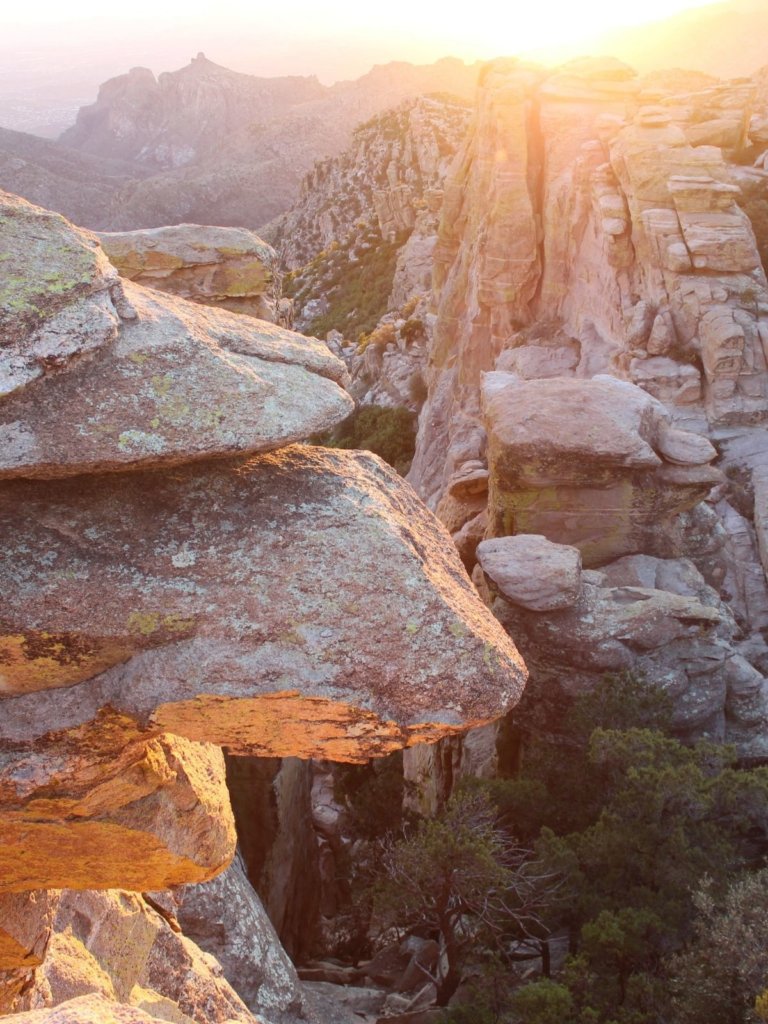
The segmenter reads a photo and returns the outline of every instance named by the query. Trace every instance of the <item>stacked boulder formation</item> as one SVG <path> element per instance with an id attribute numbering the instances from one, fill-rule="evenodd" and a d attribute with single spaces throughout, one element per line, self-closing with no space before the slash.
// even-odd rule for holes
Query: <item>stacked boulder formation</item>
<path id="1" fill-rule="evenodd" d="M 483 604 L 466 576 L 448 534 L 397 475 L 373 455 L 303 446 L 296 442 L 340 422 L 352 409 L 343 366 L 324 345 L 271 324 L 146 288 L 118 276 L 96 238 L 55 215 L 2 192 L 0 199 L 0 521 L 0 1012 L 20 1012 L 25 1021 L 167 1020 L 286 1024 L 305 1015 L 296 977 L 241 871 L 231 864 L 236 841 L 221 747 L 234 754 L 358 761 L 477 726 L 505 714 L 519 698 L 526 672 L 514 645 Z M 251 938 L 228 922 L 208 930 L 212 906 L 236 908 Z M 201 951 L 184 933 L 187 927 L 221 962 Z"/>
<path id="2" fill-rule="evenodd" d="M 290 302 L 281 299 L 277 255 L 274 249 L 253 232 L 242 228 L 184 224 L 152 229 L 103 233 L 96 235 L 108 257 L 124 278 L 203 304 L 216 306 L 270 321 L 283 323 L 289 316 Z"/>
<path id="3" fill-rule="evenodd" d="M 435 322 L 425 374 L 428 387 L 409 479 L 449 529 L 469 570 L 500 620 L 515 638 L 530 668 L 532 693 L 574 695 L 595 685 L 606 672 L 636 671 L 673 696 L 680 735 L 728 739 L 745 758 L 764 758 L 768 749 L 768 588 L 765 575 L 768 528 L 768 283 L 765 272 L 768 188 L 765 96 L 750 79 L 721 82 L 695 73 L 673 72 L 639 78 L 631 68 L 612 60 L 577 60 L 553 72 L 509 59 L 487 65 L 480 82 L 474 120 L 446 182 L 444 211 L 434 258 L 432 306 Z"/>

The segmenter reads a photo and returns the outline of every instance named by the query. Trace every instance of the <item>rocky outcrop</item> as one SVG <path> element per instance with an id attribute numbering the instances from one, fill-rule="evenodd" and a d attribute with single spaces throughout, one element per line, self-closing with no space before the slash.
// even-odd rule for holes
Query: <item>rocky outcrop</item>
<path id="1" fill-rule="evenodd" d="M 240 859 L 236 858 L 227 870 L 209 883 L 183 886 L 174 891 L 170 899 L 183 934 L 194 942 L 220 964 L 226 978 L 253 1013 L 262 1013 L 273 1024 L 290 1024 L 302 1015 L 303 993 L 293 965 L 281 946 L 276 933 L 246 876 Z"/>
<path id="2" fill-rule="evenodd" d="M 307 333 L 325 336 L 335 351 L 346 363 L 352 379 L 350 392 L 360 404 L 408 408 L 417 413 L 424 399 L 423 371 L 433 323 L 424 298 L 431 288 L 432 261 L 443 198 L 442 184 L 468 124 L 470 109 L 459 97 L 430 95 L 407 103 L 356 128 L 353 144 L 338 158 L 319 162 L 305 179 L 300 196 L 289 212 L 268 227 L 268 237 L 276 243 L 287 271 L 286 289 L 293 297 L 295 325 Z"/>
<path id="3" fill-rule="evenodd" d="M 768 682 L 741 651 L 733 618 L 715 590 L 709 586 L 691 562 L 635 555 L 605 564 L 601 569 L 581 572 L 581 595 L 573 602 L 569 578 L 563 577 L 563 608 L 535 611 L 511 594 L 500 594 L 493 603 L 494 613 L 519 642 L 532 674 L 532 687 L 552 693 L 553 687 L 569 697 L 590 690 L 605 673 L 632 672 L 670 695 L 675 710 L 672 724 L 682 736 L 737 740 L 744 756 L 765 756 L 768 718 Z M 525 536 L 514 537 L 523 553 Z M 487 582 L 499 593 L 492 576 Z"/>
<path id="4" fill-rule="evenodd" d="M 437 321 L 429 357 L 429 395 L 422 416 L 417 449 L 410 477 L 434 508 L 442 494 L 442 485 L 462 463 L 483 454 L 479 431 L 469 424 L 473 414 L 477 421 L 480 373 L 493 367 L 493 358 L 516 326 L 528 321 L 527 307 L 536 292 L 540 270 L 539 235 L 532 192 L 539 156 L 530 153 L 527 141 L 537 83 L 542 75 L 537 69 L 521 66 L 517 74 L 507 74 L 514 62 L 487 67 L 480 82 L 475 120 L 446 181 L 443 217 L 434 257 L 434 288 L 437 304 Z M 478 126 L 488 124 L 488 132 Z"/>
<path id="5" fill-rule="evenodd" d="M 95 239 L 56 216 L 5 194 L 0 197 L 0 225 L 10 272 L 0 290 L 0 434 L 0 476 L 59 476 L 139 465 L 170 464 L 200 458 L 276 448 L 344 419 L 353 405 L 337 382 L 344 379 L 344 366 L 321 344 L 308 342 L 278 328 L 141 289 L 119 279 Z M 306 399 L 297 407 L 297 392 Z"/>
<path id="6" fill-rule="evenodd" d="M 668 544 L 675 518 L 701 501 L 722 477 L 710 464 L 718 454 L 707 438 L 674 427 L 664 406 L 641 389 L 612 378 L 597 377 L 588 381 L 557 378 L 523 382 L 513 375 L 496 372 L 485 376 L 483 393 L 488 439 L 488 458 L 490 474 L 489 527 L 492 536 L 539 532 L 551 540 L 579 547 L 585 565 L 595 566 L 625 554 L 658 553 L 658 543 Z"/>
<path id="7" fill-rule="evenodd" d="M 113 891 L 54 894 L 51 898 L 54 910 L 43 963 L 34 969 L 11 1008 L 23 1019 L 28 1015 L 23 1011 L 39 1011 L 47 1007 L 60 1007 L 56 1014 L 40 1015 L 42 1019 L 75 1020 L 123 1020 L 128 1009 L 143 1012 L 147 1020 L 164 1019 L 183 1024 L 223 1024 L 227 1021 L 254 1024 L 255 1019 L 224 977 L 219 964 L 176 930 L 170 921 L 137 894 Z M 94 1016 L 80 1016 L 87 997 Z M 79 1002 L 77 1015 L 65 1008 L 71 999 Z"/>
<path id="8" fill-rule="evenodd" d="M 110 261 L 124 278 L 204 305 L 215 306 L 274 322 L 280 322 L 279 278 L 276 252 L 253 232 L 236 228 L 222 228 L 185 224 L 148 230 L 100 234 L 99 240 Z"/>
<path id="9" fill-rule="evenodd" d="M 162 888 L 184 882 L 207 880 L 229 862 L 235 849 L 235 831 L 225 783 L 223 757 L 218 748 L 166 735 L 150 736 L 119 716 L 106 711 L 83 728 L 51 733 L 52 719 L 43 721 L 39 731 L 48 732 L 45 742 L 23 750 L 6 748 L 0 751 L 0 825 L 4 839 L 0 848 L 0 893 L 48 888 Z M 31 739 L 36 730 L 30 729 L 25 738 Z"/>
<path id="10" fill-rule="evenodd" d="M 542 535 L 505 536 L 484 541 L 477 547 L 477 559 L 490 586 L 504 599 L 532 611 L 553 611 L 572 606 L 580 598 L 582 567 L 581 553 L 576 548 L 548 541 Z"/>
<path id="11" fill-rule="evenodd" d="M 61 481 L 56 488 L 56 517 L 67 529 L 50 529 L 51 483 L 10 480 L 1 492 L 5 535 L 14 538 L 0 571 L 7 603 L 2 738 L 27 741 L 56 725 L 70 730 L 92 721 L 106 705 L 153 729 L 226 745 L 232 752 L 353 760 L 501 715 L 519 693 L 523 673 L 510 642 L 478 603 L 447 536 L 439 532 L 397 475 L 373 456 L 296 447 L 259 459 L 178 468 L 173 474 L 132 472 Z M 211 504 L 223 512 L 211 519 L 201 512 Z M 17 577 L 21 557 L 29 568 L 23 580 Z M 360 630 L 361 614 L 372 628 Z"/>
<path id="12" fill-rule="evenodd" d="M 349 248 L 361 221 L 374 225 L 383 239 L 391 241 L 401 234 L 411 232 L 421 211 L 428 207 L 432 189 L 439 188 L 465 132 L 469 120 L 470 106 L 459 98 L 428 96 L 413 100 L 378 115 L 354 129 L 352 143 L 340 156 L 318 162 L 303 181 L 300 194 L 290 210 L 269 226 L 269 236 L 279 248 L 284 265 L 291 271 L 298 271 L 334 243 Z M 316 298 L 323 294 L 320 289 L 310 289 Z"/>
<path id="13" fill-rule="evenodd" d="M 744 154 L 754 90 L 746 83 L 716 84 L 681 92 L 677 82 L 644 85 L 627 67 L 611 61 L 579 61 L 550 74 L 512 62 L 495 62 L 482 78 L 473 126 L 449 180 L 434 273 L 437 324 L 426 376 L 429 389 L 410 478 L 434 508 L 446 492 L 452 475 L 465 461 L 483 457 L 485 441 L 478 400 L 480 374 L 499 365 L 528 377 L 564 374 L 587 378 L 601 372 L 633 381 L 689 418 L 705 414 L 710 429 L 762 422 L 768 408 L 768 372 L 763 346 L 768 293 L 754 233 L 739 204 L 743 192 L 732 182 L 730 158 Z M 515 244 L 494 242 L 506 224 Z M 508 162 L 488 159 L 490 152 L 507 154 Z"/>
<path id="14" fill-rule="evenodd" d="M 488 572 L 482 587 L 532 665 L 532 685 L 555 686 L 562 676 L 587 689 L 604 673 L 633 667 L 673 694 L 680 732 L 727 737 L 747 756 L 762 756 L 764 725 L 766 580 L 758 554 L 763 533 L 764 422 L 768 419 L 768 291 L 761 256 L 765 249 L 764 96 L 757 81 L 722 82 L 678 71 L 641 78 L 617 61 L 588 60 L 549 70 L 498 60 L 482 75 L 472 127 L 449 175 L 433 270 L 432 329 L 427 335 L 426 394 L 409 479 L 448 527 L 468 569 L 479 556 Z M 629 586 L 655 592 L 640 596 L 605 580 L 606 567 L 627 556 L 691 561 L 712 589 L 692 610 L 669 580 Z M 532 533 L 582 558 L 581 587 L 564 584 L 565 574 L 529 586 L 522 551 L 536 545 Z M 561 608 L 524 608 L 540 583 Z M 706 638 L 698 652 L 685 624 L 689 612 Z M 436 757 L 437 776 L 449 777 L 442 754 Z"/>
<path id="15" fill-rule="evenodd" d="M 221 753 L 360 760 L 422 740 L 451 734 L 504 713 L 518 698 L 526 673 L 515 648 L 478 599 L 445 532 L 400 479 L 372 455 L 289 445 L 321 424 L 338 422 L 350 408 L 343 365 L 324 345 L 261 322 L 121 281 L 94 237 L 15 197 L 3 196 L 0 217 L 7 271 L 0 292 L 3 452 L 0 510 L 6 544 L 0 556 L 0 949 L 2 1009 L 48 1009 L 51 1020 L 128 1019 L 138 1013 L 179 1023 L 256 1021 L 213 959 L 180 933 L 179 920 L 216 954 L 264 1024 L 290 1024 L 305 1008 L 296 977 L 243 874 L 231 868 L 235 839 Z M 171 898 L 160 889 L 190 884 Z"/>

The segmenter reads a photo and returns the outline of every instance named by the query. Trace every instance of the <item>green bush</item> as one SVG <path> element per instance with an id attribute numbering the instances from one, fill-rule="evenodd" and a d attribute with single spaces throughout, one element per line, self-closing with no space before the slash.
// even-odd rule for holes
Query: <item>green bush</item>
<path id="1" fill-rule="evenodd" d="M 405 407 L 392 408 L 377 406 L 361 406 L 337 428 L 327 434 L 312 438 L 313 443 L 335 448 L 372 451 L 386 461 L 401 474 L 407 472 L 414 453 L 416 416 Z"/>
<path id="2" fill-rule="evenodd" d="M 512 1007 L 523 1024 L 565 1024 L 573 1010 L 574 1002 L 570 991 L 563 985 L 548 979 L 543 979 L 521 987 L 512 997 Z"/>

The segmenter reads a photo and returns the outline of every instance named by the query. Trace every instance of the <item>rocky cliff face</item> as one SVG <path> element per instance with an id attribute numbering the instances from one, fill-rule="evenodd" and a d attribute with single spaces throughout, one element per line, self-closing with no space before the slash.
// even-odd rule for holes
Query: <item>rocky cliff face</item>
<path id="1" fill-rule="evenodd" d="M 332 337 L 334 349 L 346 362 L 352 376 L 351 393 L 364 404 L 420 408 L 420 383 L 431 325 L 423 299 L 431 289 L 432 257 L 436 243 L 445 177 L 467 129 L 471 109 L 457 97 L 434 95 L 410 101 L 356 128 L 352 145 L 341 157 L 319 162 L 304 180 L 300 196 L 290 211 L 267 227 L 267 234 L 279 250 L 282 264 L 288 271 L 285 288 L 293 297 L 295 327 L 309 334 Z"/>
<path id="2" fill-rule="evenodd" d="M 750 84 L 719 84 L 697 92 L 667 94 L 658 84 L 643 85 L 630 69 L 615 63 L 575 63 L 552 75 L 518 64 L 492 64 L 481 85 L 474 126 L 448 181 L 445 209 L 435 261 L 436 340 L 431 352 L 430 401 L 412 479 L 434 504 L 460 462 L 479 455 L 479 376 L 498 361 L 528 377 L 568 374 L 584 378 L 605 370 L 636 383 L 680 409 L 702 410 L 713 427 L 756 422 L 764 418 L 766 377 L 762 337 L 766 283 L 753 228 L 740 208 L 742 168 L 732 162 L 750 152 L 749 128 L 756 90 Z M 429 456 L 429 442 L 437 439 L 450 450 L 446 466 Z"/>
<path id="3" fill-rule="evenodd" d="M 291 209 L 270 227 L 270 236 L 279 245 L 282 259 L 289 270 L 297 271 L 334 243 L 350 247 L 359 220 L 375 225 L 383 239 L 390 240 L 414 227 L 419 209 L 425 208 L 427 191 L 441 185 L 468 125 L 471 107 L 459 97 L 434 95 L 409 102 L 378 115 L 354 129 L 352 143 L 341 156 L 318 162 L 302 183 L 300 195 Z"/>
<path id="4" fill-rule="evenodd" d="M 221 753 L 356 760 L 464 729 L 502 714 L 517 700 L 526 673 L 512 642 L 479 601 L 445 532 L 397 476 L 372 456 L 312 449 L 291 443 L 348 415 L 345 369 L 326 347 L 262 321 L 190 302 L 119 278 L 94 236 L 14 196 L 0 195 L 0 216 L 5 272 L 0 293 L 0 432 L 4 438 L 0 498 L 5 544 L 0 560 L 0 813 L 3 841 L 0 857 L 0 1006 L 4 1012 L 56 1007 L 49 1020 L 169 1018 L 181 1022 L 283 1020 L 300 1011 L 296 979 L 241 876 L 232 871 L 207 890 L 182 890 L 170 903 L 163 889 L 206 883 L 230 864 L 236 842 Z M 254 934 L 243 935 L 227 919 L 211 930 L 212 904 L 248 915 Z M 184 923 L 222 961 L 220 966 L 180 933 Z M 241 1000 L 226 978 L 243 985 Z"/>
<path id="5" fill-rule="evenodd" d="M 428 386 L 410 479 L 450 529 L 468 567 L 487 543 L 538 537 L 565 548 L 585 568 L 578 587 L 553 555 L 560 605 L 534 606 L 497 582 L 487 551 L 478 580 L 508 631 L 520 639 L 536 685 L 584 688 L 602 672 L 634 668 L 674 694 L 681 733 L 725 736 L 739 743 L 745 755 L 763 756 L 768 720 L 765 644 L 766 581 L 757 554 L 766 519 L 753 496 L 761 493 L 768 412 L 768 289 L 760 252 L 765 240 L 763 209 L 768 181 L 763 165 L 765 100 L 755 81 L 720 82 L 682 73 L 641 78 L 615 61 L 577 61 L 553 73 L 511 60 L 489 65 L 480 84 L 473 124 L 448 178 L 434 265 L 434 327 L 425 374 Z M 514 580 L 526 575 L 523 549 L 511 547 L 498 574 Z"/>

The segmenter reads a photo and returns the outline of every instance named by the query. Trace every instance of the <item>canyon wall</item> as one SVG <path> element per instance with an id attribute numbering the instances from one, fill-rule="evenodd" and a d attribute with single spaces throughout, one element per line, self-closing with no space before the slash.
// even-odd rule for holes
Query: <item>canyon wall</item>
<path id="1" fill-rule="evenodd" d="M 765 99 L 754 80 L 722 82 L 682 71 L 641 79 L 618 61 L 583 59 L 551 72 L 515 61 L 494 61 L 482 75 L 472 127 L 449 174 L 434 264 L 432 306 L 435 323 L 425 372 L 428 388 L 409 480 L 449 528 L 468 568 L 480 557 L 475 579 L 499 618 L 518 641 L 532 672 L 532 686 L 579 693 L 607 671 L 638 671 L 675 696 L 680 733 L 733 739 L 745 757 L 763 757 L 768 729 L 766 582 L 759 557 L 765 526 L 759 487 L 765 475 L 765 425 L 768 415 L 768 287 L 761 259 L 765 238 L 762 208 L 768 189 L 764 160 Z M 549 563 L 560 604 L 538 608 L 493 580 L 543 571 Z M 561 558 L 549 553 L 530 563 L 523 548 L 501 542 L 527 538 L 578 556 L 580 576 L 570 583 Z M 501 546 L 495 560 L 477 553 L 497 541 Z"/>

